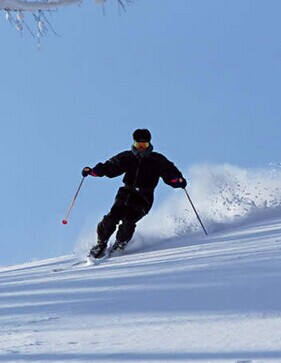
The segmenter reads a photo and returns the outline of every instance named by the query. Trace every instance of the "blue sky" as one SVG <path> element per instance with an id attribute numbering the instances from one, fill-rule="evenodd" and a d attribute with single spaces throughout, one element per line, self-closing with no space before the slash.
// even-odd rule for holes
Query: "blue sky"
<path id="1" fill-rule="evenodd" d="M 131 146 L 131 135 L 135 128 L 144 127 L 151 129 L 155 150 L 163 153 L 185 172 L 190 166 L 205 163 L 217 164 L 228 163 L 245 168 L 267 168 L 271 162 L 280 163 L 280 114 L 281 62 L 280 19 L 281 5 L 280 1 L 242 0 L 231 1 L 219 0 L 180 0 L 174 1 L 152 0 L 138 0 L 123 13 L 114 2 L 106 4 L 104 15 L 102 8 L 87 1 L 80 7 L 62 8 L 51 16 L 52 24 L 60 36 L 50 35 L 42 41 L 42 51 L 37 51 L 36 42 L 26 31 L 22 37 L 5 21 L 4 12 L 0 22 L 2 71 L 0 77 L 1 116 L 0 153 L 2 172 L 1 185 L 1 249 L 0 264 L 10 264 L 38 258 L 55 256 L 71 252 L 78 236 L 85 226 L 94 225 L 109 209 L 121 179 L 86 179 L 67 226 L 60 225 L 81 179 L 81 169 L 87 165 L 93 165 Z M 156 203 L 173 190 L 160 184 Z"/>

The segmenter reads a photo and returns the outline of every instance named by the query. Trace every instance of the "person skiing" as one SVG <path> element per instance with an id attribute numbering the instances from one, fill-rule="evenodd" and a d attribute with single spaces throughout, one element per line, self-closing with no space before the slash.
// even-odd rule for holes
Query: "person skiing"
<path id="1" fill-rule="evenodd" d="M 104 216 L 97 226 L 97 243 L 90 251 L 89 256 L 90 260 L 101 258 L 105 255 L 105 253 L 109 239 L 119 225 L 116 235 L 116 240 L 112 247 L 112 252 L 119 249 L 123 250 L 134 234 L 137 222 L 143 218 L 150 210 L 153 204 L 154 196 L 154 191 L 161 177 L 166 184 L 174 188 L 185 188 L 187 183 L 182 174 L 175 165 L 162 154 L 153 151 L 153 146 L 151 143 L 151 132 L 147 129 L 138 129 L 133 132 L 133 144 L 130 150 L 124 151 L 112 157 L 104 163 L 99 162 L 94 168 L 84 167 L 82 171 L 83 177 L 91 176 L 96 177 L 105 177 L 113 178 L 124 174 L 123 181 L 124 185 L 120 187 L 115 198 L 115 201 L 108 214 Z"/>

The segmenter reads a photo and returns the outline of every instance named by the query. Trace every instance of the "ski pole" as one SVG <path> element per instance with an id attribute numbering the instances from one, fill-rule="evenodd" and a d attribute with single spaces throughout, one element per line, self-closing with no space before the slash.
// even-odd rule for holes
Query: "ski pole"
<path id="1" fill-rule="evenodd" d="M 67 224 L 68 222 L 68 218 L 70 213 L 72 209 L 76 199 L 78 195 L 84 181 L 85 177 L 83 177 L 76 192 L 74 197 L 71 203 L 65 219 L 62 220 L 62 224 Z"/>
<path id="2" fill-rule="evenodd" d="M 195 213 L 199 222 L 200 222 L 201 226 L 204 231 L 207 236 L 208 234 L 198 214 L 192 201 L 185 187 L 184 189 L 185 193 Z"/>

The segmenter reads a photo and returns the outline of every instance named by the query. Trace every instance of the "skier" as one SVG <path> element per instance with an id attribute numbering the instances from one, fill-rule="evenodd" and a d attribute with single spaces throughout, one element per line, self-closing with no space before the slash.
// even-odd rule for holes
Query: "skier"
<path id="1" fill-rule="evenodd" d="M 91 260 L 104 257 L 108 241 L 118 225 L 118 230 L 116 234 L 116 240 L 112 248 L 112 252 L 119 249 L 123 250 L 132 237 L 136 227 L 136 223 L 146 215 L 150 210 L 152 206 L 154 197 L 154 191 L 161 176 L 165 183 L 175 188 L 185 188 L 187 183 L 182 174 L 171 161 L 161 154 L 153 151 L 153 147 L 151 143 L 151 134 L 149 130 L 145 129 L 138 129 L 133 132 L 133 138 L 134 142 L 130 150 L 124 151 L 114 156 L 104 163 L 99 163 L 92 168 L 88 167 L 83 168 L 82 173 L 83 177 L 90 175 L 94 177 L 101 177 L 106 176 L 110 178 L 116 177 L 124 174 L 123 180 L 124 186 L 120 187 L 115 198 L 115 202 L 108 214 L 104 216 L 97 226 L 97 244 L 91 249 L 88 257 Z"/>

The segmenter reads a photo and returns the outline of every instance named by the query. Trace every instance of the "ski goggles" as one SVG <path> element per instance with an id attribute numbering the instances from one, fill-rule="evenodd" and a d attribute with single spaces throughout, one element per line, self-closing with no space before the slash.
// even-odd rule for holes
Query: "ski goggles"
<path id="1" fill-rule="evenodd" d="M 141 148 L 146 149 L 149 147 L 150 143 L 148 142 L 139 141 L 135 141 L 134 143 L 134 147 L 137 149 Z"/>

